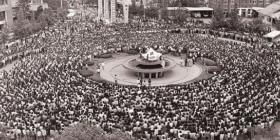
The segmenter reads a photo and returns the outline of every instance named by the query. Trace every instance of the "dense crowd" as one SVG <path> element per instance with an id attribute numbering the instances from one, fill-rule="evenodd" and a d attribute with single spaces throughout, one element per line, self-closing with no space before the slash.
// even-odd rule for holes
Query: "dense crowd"
<path id="1" fill-rule="evenodd" d="M 87 122 L 97 124 L 109 133 L 114 128 L 118 128 L 139 139 L 178 139 L 182 138 L 201 139 L 233 139 L 240 134 L 246 134 L 251 127 L 263 127 L 271 126 L 276 119 L 279 106 L 280 81 L 279 72 L 276 66 L 279 59 L 273 48 L 267 47 L 258 40 L 245 36 L 252 45 L 230 42 L 217 39 L 220 34 L 227 34 L 197 27 L 186 26 L 187 30 L 183 33 L 172 33 L 165 30 L 177 28 L 176 26 L 166 23 L 134 23 L 128 26 L 122 25 L 105 26 L 99 23 L 69 21 L 56 25 L 38 33 L 35 40 L 26 41 L 20 50 L 14 51 L 13 54 L 19 54 L 23 55 L 16 66 L 6 78 L 0 81 L 0 122 L 11 129 L 7 134 L 12 138 L 29 135 L 46 136 L 55 131 L 60 132 L 66 127 L 81 122 Z M 196 55 L 212 58 L 222 67 L 222 71 L 216 74 L 212 78 L 185 85 L 142 88 L 131 86 L 124 86 L 107 83 L 99 82 L 81 76 L 77 71 L 85 66 L 84 62 L 99 54 L 120 51 L 127 49 L 135 49 L 147 46 L 158 48 L 162 51 L 199 50 Z M 30 48 L 38 50 L 24 58 L 24 50 L 29 50 Z"/>

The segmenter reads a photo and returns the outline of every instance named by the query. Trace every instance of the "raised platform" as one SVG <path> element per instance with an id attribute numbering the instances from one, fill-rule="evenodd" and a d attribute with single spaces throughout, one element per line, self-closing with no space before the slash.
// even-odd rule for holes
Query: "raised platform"
<path id="1" fill-rule="evenodd" d="M 202 68 L 198 65 L 194 65 L 191 67 L 187 67 L 181 66 L 181 61 L 180 57 L 168 56 L 169 58 L 174 60 L 174 64 L 172 70 L 167 70 L 165 73 L 164 77 L 156 79 L 152 79 L 151 84 L 151 86 L 162 86 L 176 84 L 180 84 L 189 82 L 194 80 L 199 77 L 202 73 L 203 72 Z M 115 82 L 116 80 L 118 84 L 129 85 L 137 85 L 137 81 L 138 79 L 136 75 L 135 77 L 135 72 L 133 72 L 127 69 L 122 65 L 127 62 L 129 61 L 127 60 L 135 59 L 136 55 L 132 56 L 128 56 L 115 59 L 106 61 L 104 62 L 105 64 L 104 69 L 101 69 L 100 74 L 101 78 L 110 82 Z M 143 79 L 146 81 L 142 84 L 148 85 L 148 79 Z"/>
<path id="2" fill-rule="evenodd" d="M 166 67 L 162 68 L 146 69 L 140 68 L 136 66 L 140 64 L 138 58 L 134 57 L 134 58 L 127 59 L 122 65 L 124 67 L 128 69 L 129 70 L 136 72 L 147 73 L 164 72 L 172 69 L 176 66 L 176 62 L 172 58 L 166 57 L 165 60 L 166 60 L 168 64 L 166 64 Z M 158 61 L 151 63 L 147 62 L 147 64 L 145 63 L 143 64 L 148 65 L 159 65 L 162 63 L 159 61 Z"/>

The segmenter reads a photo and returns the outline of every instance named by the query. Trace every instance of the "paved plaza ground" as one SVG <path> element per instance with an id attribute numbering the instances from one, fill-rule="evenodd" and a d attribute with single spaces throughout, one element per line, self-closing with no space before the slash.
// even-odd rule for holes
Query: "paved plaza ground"
<path id="1" fill-rule="evenodd" d="M 182 59 L 180 57 L 176 57 L 169 55 L 167 55 L 167 57 L 172 58 L 176 64 L 176 66 L 171 70 L 166 72 L 164 76 L 164 77 L 156 79 L 152 79 L 151 86 L 163 86 L 167 85 L 180 84 L 192 81 L 197 78 L 202 74 L 203 70 L 202 66 L 200 65 L 194 65 L 191 67 L 186 67 L 181 64 Z M 116 57 L 118 58 L 108 60 L 103 62 L 105 65 L 104 69 L 101 68 L 100 75 L 101 78 L 110 82 L 115 82 L 116 79 L 118 83 L 118 84 L 129 85 L 137 85 L 137 82 L 138 78 L 135 73 L 123 67 L 124 62 L 130 59 L 138 57 L 138 55 L 131 55 L 133 56 L 128 56 Z M 144 79 L 145 83 L 143 84 L 148 85 L 148 79 Z"/>

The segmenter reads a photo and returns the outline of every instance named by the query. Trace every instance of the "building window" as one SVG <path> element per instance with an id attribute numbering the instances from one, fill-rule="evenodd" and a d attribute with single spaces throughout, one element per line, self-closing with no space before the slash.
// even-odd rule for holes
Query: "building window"
<path id="1" fill-rule="evenodd" d="M 6 15 L 5 17 L 5 11 L 1 11 L 3 12 L 0 12 L 0 21 L 5 21 L 6 17 L 5 19 Z"/>
<path id="2" fill-rule="evenodd" d="M 7 5 L 7 0 L 0 0 L 0 5 Z"/>
<path id="3" fill-rule="evenodd" d="M 41 4 L 41 0 L 32 0 L 32 4 Z"/>

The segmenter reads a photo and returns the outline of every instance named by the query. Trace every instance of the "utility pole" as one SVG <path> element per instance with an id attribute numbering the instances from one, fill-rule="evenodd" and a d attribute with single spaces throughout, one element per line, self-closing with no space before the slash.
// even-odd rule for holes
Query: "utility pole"
<path id="1" fill-rule="evenodd" d="M 60 4 L 62 10 L 63 8 L 63 0 L 60 0 Z"/>

